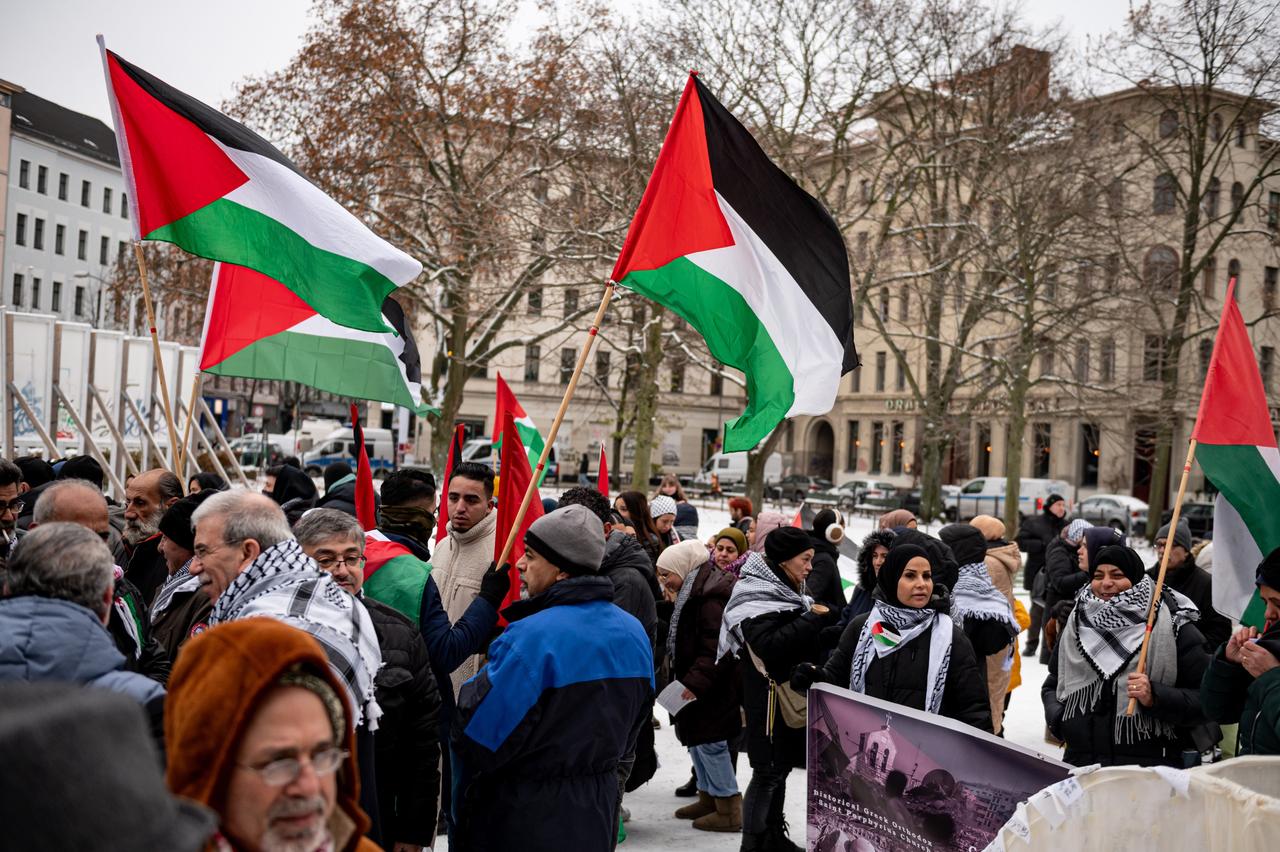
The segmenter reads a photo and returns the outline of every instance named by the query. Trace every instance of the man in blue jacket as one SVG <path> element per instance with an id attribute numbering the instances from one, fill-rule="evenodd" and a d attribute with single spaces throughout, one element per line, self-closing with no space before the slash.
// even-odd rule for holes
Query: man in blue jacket
<path id="1" fill-rule="evenodd" d="M 602 852 L 615 846 L 619 803 L 617 772 L 622 756 L 632 753 L 641 725 L 649 725 L 653 659 L 648 637 L 637 619 L 612 604 L 612 581 L 597 574 L 605 550 L 598 518 L 583 506 L 570 505 L 536 520 L 525 535 L 525 554 L 517 564 L 529 597 L 504 609 L 510 627 L 490 646 L 488 663 L 461 688 L 454 726 L 457 795 L 455 802 L 459 847 L 469 850 L 576 850 Z"/>

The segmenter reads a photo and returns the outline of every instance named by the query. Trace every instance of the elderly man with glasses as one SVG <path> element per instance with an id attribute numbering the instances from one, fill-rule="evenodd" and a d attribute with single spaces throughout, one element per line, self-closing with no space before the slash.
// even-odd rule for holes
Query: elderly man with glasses
<path id="1" fill-rule="evenodd" d="M 17 528 L 18 517 L 24 509 L 25 501 L 21 497 L 23 479 L 22 470 L 11 461 L 0 459 L 0 556 L 5 556 L 22 531 Z"/>

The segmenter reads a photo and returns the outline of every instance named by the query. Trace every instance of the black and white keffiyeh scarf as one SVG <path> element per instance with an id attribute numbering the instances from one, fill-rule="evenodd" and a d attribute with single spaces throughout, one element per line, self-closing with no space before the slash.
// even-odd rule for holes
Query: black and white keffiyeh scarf
<path id="1" fill-rule="evenodd" d="M 189 569 L 192 560 L 188 560 L 181 568 L 166 580 L 157 593 L 150 612 L 150 624 L 155 625 L 163 613 L 167 610 L 176 594 L 190 592 L 199 590 L 200 584 L 198 579 L 190 574 Z"/>
<path id="2" fill-rule="evenodd" d="M 1070 719 L 1091 712 L 1097 705 L 1107 681 L 1113 681 L 1116 702 L 1115 737 L 1118 743 L 1131 743 L 1157 736 L 1172 737 L 1173 726 L 1154 717 L 1140 703 L 1134 716 L 1126 715 L 1128 700 L 1127 674 L 1135 670 L 1154 589 L 1154 582 L 1145 575 L 1138 584 L 1108 600 L 1099 599 L 1087 584 L 1077 593 L 1075 606 L 1059 641 L 1056 697 L 1064 704 L 1064 719 Z M 1195 604 L 1183 595 L 1167 587 L 1160 603 L 1149 646 L 1146 673 L 1152 682 L 1171 684 L 1177 680 L 1177 635 L 1182 625 L 1199 619 L 1200 614 Z"/>
<path id="3" fill-rule="evenodd" d="M 927 711 L 936 714 L 940 712 L 950 661 L 953 632 L 953 623 L 950 617 L 928 607 L 917 609 L 876 601 L 859 635 L 851 666 L 850 690 L 861 694 L 865 693 L 867 675 L 873 660 L 891 655 L 931 628 L 925 702 Z"/>
<path id="4" fill-rule="evenodd" d="M 346 685 L 355 711 L 357 725 L 367 721 L 369 730 L 376 730 L 381 711 L 374 697 L 374 678 L 383 661 L 371 620 L 365 607 L 339 586 L 328 573 L 320 571 L 295 540 L 287 540 L 264 550 L 250 566 L 236 577 L 215 603 L 209 621 L 210 625 L 256 616 L 272 617 L 310 633 L 323 647 L 332 667 Z"/>
<path id="5" fill-rule="evenodd" d="M 759 554 L 751 553 L 742 567 L 741 573 L 723 613 L 717 653 L 717 661 L 730 653 L 736 654 L 746 643 L 740 627 L 744 621 L 768 613 L 795 610 L 809 611 L 814 603 L 810 596 L 801 594 L 782 580 Z"/>
<path id="6" fill-rule="evenodd" d="M 984 562 L 960 566 L 958 579 L 952 592 L 951 615 L 962 628 L 968 619 L 1000 621 L 1007 629 L 1012 640 L 1020 630 L 1007 597 L 994 586 Z"/>
<path id="7" fill-rule="evenodd" d="M 684 578 L 680 589 L 674 602 L 669 625 L 669 629 L 666 646 L 669 660 L 675 660 L 675 647 L 679 621 L 697 577 L 703 570 L 715 570 L 714 566 L 708 569 L 708 564 L 703 564 L 691 570 Z"/>

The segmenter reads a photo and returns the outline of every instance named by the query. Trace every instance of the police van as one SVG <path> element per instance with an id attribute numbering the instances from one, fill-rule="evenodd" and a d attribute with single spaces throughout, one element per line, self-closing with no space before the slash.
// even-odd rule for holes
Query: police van
<path id="1" fill-rule="evenodd" d="M 354 472 L 357 465 L 357 449 L 352 428 L 340 428 L 317 442 L 313 448 L 302 455 L 303 468 L 309 476 L 316 477 L 321 476 L 325 467 L 336 462 L 346 462 Z M 371 469 L 374 475 L 387 475 L 395 469 L 396 458 L 394 438 L 391 429 L 364 429 L 364 439 Z"/>

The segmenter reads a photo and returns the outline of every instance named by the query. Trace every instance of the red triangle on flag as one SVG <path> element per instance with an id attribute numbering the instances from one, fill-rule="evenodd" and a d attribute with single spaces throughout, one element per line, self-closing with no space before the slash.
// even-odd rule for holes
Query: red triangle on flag
<path id="1" fill-rule="evenodd" d="M 497 445 L 501 442 L 506 413 L 511 412 L 514 418 L 525 418 L 527 414 L 499 372 L 496 381 L 496 390 L 495 413 L 492 438 L 492 444 Z"/>
<path id="2" fill-rule="evenodd" d="M 1249 334 L 1234 298 L 1235 278 L 1229 285 L 1204 385 L 1198 414 L 1192 437 L 1196 442 L 1214 445 L 1242 445 L 1276 447 L 1277 443 L 1270 419 L 1270 412 L 1257 361 Z"/>
<path id="3" fill-rule="evenodd" d="M 207 318 L 200 364 L 202 370 L 212 367 L 258 341 L 282 332 L 317 314 L 307 303 L 281 283 L 259 272 L 233 264 L 216 263 L 214 270 L 207 310 Z"/>
<path id="4" fill-rule="evenodd" d="M 447 459 L 444 478 L 437 484 L 438 504 L 438 516 L 436 538 L 437 543 L 447 535 L 447 525 L 449 520 L 448 501 L 448 490 L 453 471 L 456 465 L 462 463 L 462 450 L 465 437 L 465 424 L 456 424 Z"/>
<path id="5" fill-rule="evenodd" d="M 503 425 L 504 437 L 500 463 L 500 480 L 497 511 L 494 560 L 500 556 L 513 527 L 524 496 L 534 478 L 525 449 L 515 429 L 512 412 L 508 410 L 505 415 Z M 543 515 L 542 505 L 535 492 L 517 532 L 507 561 L 512 565 L 511 586 L 503 606 L 518 600 L 520 595 L 520 584 L 515 567 L 525 552 L 524 536 L 532 523 Z"/>
<path id="6" fill-rule="evenodd" d="M 597 488 L 606 499 L 609 497 L 609 478 L 607 464 L 607 456 L 603 441 L 601 441 L 600 446 L 599 468 L 597 484 Z"/>

